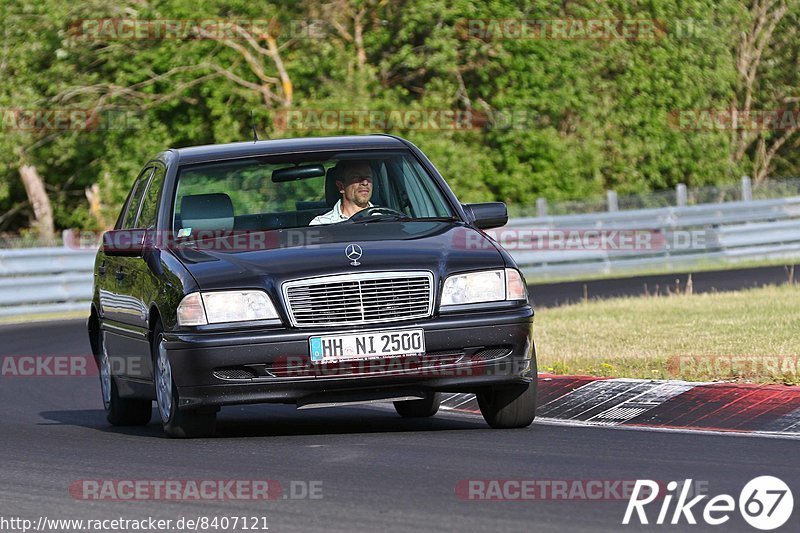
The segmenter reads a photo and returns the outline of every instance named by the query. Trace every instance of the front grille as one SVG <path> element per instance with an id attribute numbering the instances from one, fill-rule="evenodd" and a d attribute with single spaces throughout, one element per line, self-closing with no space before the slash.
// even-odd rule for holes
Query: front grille
<path id="1" fill-rule="evenodd" d="M 301 327 L 332 325 L 346 325 L 388 322 L 431 316 L 433 297 L 432 291 L 433 277 L 430 272 L 379 272 L 332 276 L 287 282 L 283 286 L 284 296 L 293 325 Z"/>

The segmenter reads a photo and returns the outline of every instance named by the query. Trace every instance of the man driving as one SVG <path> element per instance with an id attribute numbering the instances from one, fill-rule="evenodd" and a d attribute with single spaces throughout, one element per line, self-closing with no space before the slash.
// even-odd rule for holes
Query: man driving
<path id="1" fill-rule="evenodd" d="M 336 179 L 335 184 L 341 196 L 331 211 L 316 217 L 311 221 L 310 225 L 332 224 L 347 220 L 360 211 L 374 205 L 370 203 L 373 187 L 373 174 L 370 165 L 366 162 L 345 160 L 338 163 L 333 169 L 333 175 Z"/>

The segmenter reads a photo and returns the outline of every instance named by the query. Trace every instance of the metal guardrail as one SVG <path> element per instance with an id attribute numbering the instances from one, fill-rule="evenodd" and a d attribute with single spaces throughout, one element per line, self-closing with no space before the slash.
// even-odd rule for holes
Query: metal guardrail
<path id="1" fill-rule="evenodd" d="M 512 254 L 529 281 L 534 283 L 548 279 L 578 277 L 585 275 L 610 274 L 626 275 L 650 269 L 682 271 L 703 265 L 722 265 L 745 261 L 800 259 L 800 196 L 789 198 L 600 213 L 511 219 L 506 227 L 493 232 Z M 588 249 L 579 247 L 567 250 L 550 249 L 539 250 L 525 242 L 526 231 L 540 232 L 550 230 L 568 235 L 570 230 L 591 230 L 611 233 L 617 229 L 648 233 L 655 237 L 654 242 L 663 244 L 636 249 Z M 683 242 L 686 246 L 675 246 Z"/>
<path id="2" fill-rule="evenodd" d="M 597 213 L 608 211 L 661 208 L 671 206 L 681 207 L 691 205 L 757 200 L 783 198 L 800 194 L 800 178 L 774 178 L 754 184 L 749 176 L 742 176 L 739 185 L 727 184 L 708 186 L 688 186 L 679 182 L 675 188 L 632 194 L 619 194 L 613 190 L 606 190 L 604 195 L 597 195 L 580 200 L 555 201 L 551 203 L 545 198 L 538 198 L 534 204 L 516 205 L 510 207 L 510 213 L 517 217 L 526 216 L 566 215 L 586 213 Z"/>
<path id="3" fill-rule="evenodd" d="M 573 215 L 511 219 L 505 227 L 491 231 L 509 250 L 531 283 L 552 279 L 604 274 L 626 275 L 649 269 L 683 270 L 714 263 L 725 264 L 754 260 L 784 259 L 791 260 L 800 258 L 800 196 L 789 198 Z M 67 248 L 31 248 L 0 251 L 0 316 L 8 316 L 71 311 L 88 311 L 91 297 L 94 250 L 75 250 Z M 566 235 L 571 231 L 600 230 L 604 231 L 627 230 L 651 233 L 660 242 L 674 243 L 678 238 L 702 236 L 702 241 L 680 249 L 670 246 L 654 246 L 642 249 L 539 249 L 530 245 L 530 234 L 550 230 Z"/>
<path id="4" fill-rule="evenodd" d="M 95 250 L 74 250 L 66 248 L 32 248 L 28 249 L 0 250 L 0 316 L 8 316 L 77 311 L 85 310 L 88 317 L 93 283 L 92 278 Z"/>

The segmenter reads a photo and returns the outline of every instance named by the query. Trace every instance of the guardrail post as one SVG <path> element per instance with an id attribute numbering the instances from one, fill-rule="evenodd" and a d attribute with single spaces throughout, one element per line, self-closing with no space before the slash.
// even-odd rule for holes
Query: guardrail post
<path id="1" fill-rule="evenodd" d="M 678 207 L 685 207 L 688 202 L 688 196 L 686 184 L 680 183 L 676 187 L 676 202 Z"/>
<path id="2" fill-rule="evenodd" d="M 619 210 L 618 201 L 618 197 L 616 192 L 612 190 L 608 190 L 607 193 L 608 212 L 614 212 Z"/>
<path id="3" fill-rule="evenodd" d="M 546 198 L 537 198 L 536 203 L 537 217 L 543 217 L 547 216 L 548 207 Z"/>
<path id="4" fill-rule="evenodd" d="M 750 176 L 742 176 L 741 181 L 741 189 L 742 201 L 752 201 L 752 184 Z"/>

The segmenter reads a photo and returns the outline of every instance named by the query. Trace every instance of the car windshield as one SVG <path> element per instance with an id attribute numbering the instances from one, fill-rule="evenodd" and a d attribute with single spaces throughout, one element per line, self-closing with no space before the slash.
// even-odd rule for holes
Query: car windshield
<path id="1" fill-rule="evenodd" d="M 220 161 L 183 167 L 179 170 L 174 205 L 173 228 L 178 237 L 196 236 L 200 232 L 259 231 L 340 223 L 379 222 L 402 220 L 427 220 L 453 217 L 453 213 L 437 184 L 413 156 L 407 152 L 348 151 L 336 153 L 309 153 Z"/>

